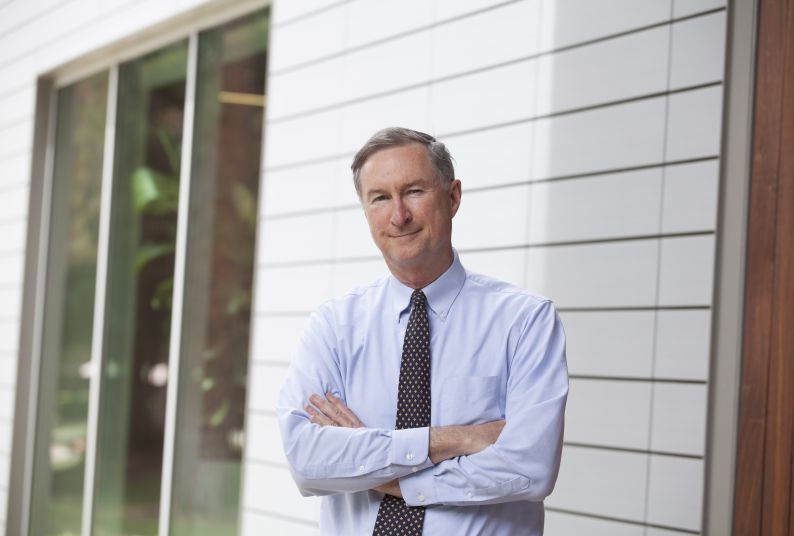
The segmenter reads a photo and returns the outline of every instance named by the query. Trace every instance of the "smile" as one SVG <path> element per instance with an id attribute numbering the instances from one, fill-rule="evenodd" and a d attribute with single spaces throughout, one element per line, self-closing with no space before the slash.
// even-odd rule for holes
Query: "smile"
<path id="1" fill-rule="evenodd" d="M 398 238 L 410 236 L 414 235 L 420 232 L 420 230 L 419 230 L 401 235 L 392 235 L 391 238 Z"/>

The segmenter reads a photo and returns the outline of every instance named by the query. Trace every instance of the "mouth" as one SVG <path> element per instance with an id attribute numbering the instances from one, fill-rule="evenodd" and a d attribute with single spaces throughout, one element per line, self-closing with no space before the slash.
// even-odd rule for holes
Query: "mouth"
<path id="1" fill-rule="evenodd" d="M 412 236 L 417 234 L 421 231 L 419 230 L 416 231 L 399 235 L 390 235 L 391 238 L 399 238 Z"/>

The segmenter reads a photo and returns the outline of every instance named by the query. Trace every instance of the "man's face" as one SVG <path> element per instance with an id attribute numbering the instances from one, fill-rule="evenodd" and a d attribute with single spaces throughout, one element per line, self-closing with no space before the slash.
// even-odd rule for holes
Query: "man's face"
<path id="1" fill-rule="evenodd" d="M 451 222 L 459 206 L 461 195 L 460 181 L 455 180 L 445 189 L 431 164 L 427 150 L 423 145 L 416 143 L 381 150 L 370 156 L 360 170 L 362 203 L 373 239 L 390 267 L 400 270 L 415 270 L 433 266 L 439 259 L 451 253 Z"/>

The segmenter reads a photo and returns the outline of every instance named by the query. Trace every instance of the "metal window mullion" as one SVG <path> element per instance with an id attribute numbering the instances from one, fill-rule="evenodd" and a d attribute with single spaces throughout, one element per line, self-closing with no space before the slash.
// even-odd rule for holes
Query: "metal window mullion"
<path id="1" fill-rule="evenodd" d="M 105 323 L 106 299 L 109 259 L 109 248 L 113 183 L 113 173 L 119 67 L 115 65 L 109 70 L 101 187 L 101 198 L 97 252 L 96 280 L 92 336 L 88 415 L 82 513 L 82 536 L 92 535 L 95 479 L 98 451 L 97 447 L 100 406 L 103 378 L 103 342 Z"/>
<path id="2" fill-rule="evenodd" d="M 10 493 L 20 488 L 23 495 L 18 525 L 21 534 L 28 534 L 30 525 L 30 517 L 32 509 L 34 466 L 35 461 L 40 377 L 41 372 L 43 328 L 46 291 L 50 227 L 52 211 L 52 193 L 54 181 L 54 158 L 57 123 L 57 92 L 53 87 L 48 98 L 50 99 L 46 138 L 47 137 L 44 167 L 40 224 L 40 235 L 38 244 L 33 323 L 32 330 L 30 375 L 28 386 L 28 421 L 25 428 L 25 445 L 29 446 L 24 458 L 23 477 L 22 481 L 17 483 L 11 482 L 9 488 Z M 7 527 L 9 534 L 14 527 Z M 23 356 L 17 355 L 18 360 Z"/>
<path id="3" fill-rule="evenodd" d="M 181 355 L 182 326 L 190 200 L 191 170 L 197 70 L 198 52 L 198 33 L 192 33 L 189 38 L 188 47 L 185 99 L 180 172 L 178 214 L 176 235 L 171 327 L 170 331 L 168 375 L 162 469 L 159 520 L 159 536 L 168 536 L 170 529 L 170 524 L 174 470 L 175 447 Z"/>

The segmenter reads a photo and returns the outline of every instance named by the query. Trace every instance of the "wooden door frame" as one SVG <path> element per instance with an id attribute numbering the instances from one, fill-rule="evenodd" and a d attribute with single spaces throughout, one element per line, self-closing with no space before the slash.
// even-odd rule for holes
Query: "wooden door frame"
<path id="1" fill-rule="evenodd" d="M 794 496 L 792 492 L 794 443 L 794 191 L 794 17 L 794 0 L 759 0 L 759 22 L 753 134 L 753 160 L 750 187 L 741 384 L 734 512 L 734 535 L 755 535 L 794 536 Z"/>

